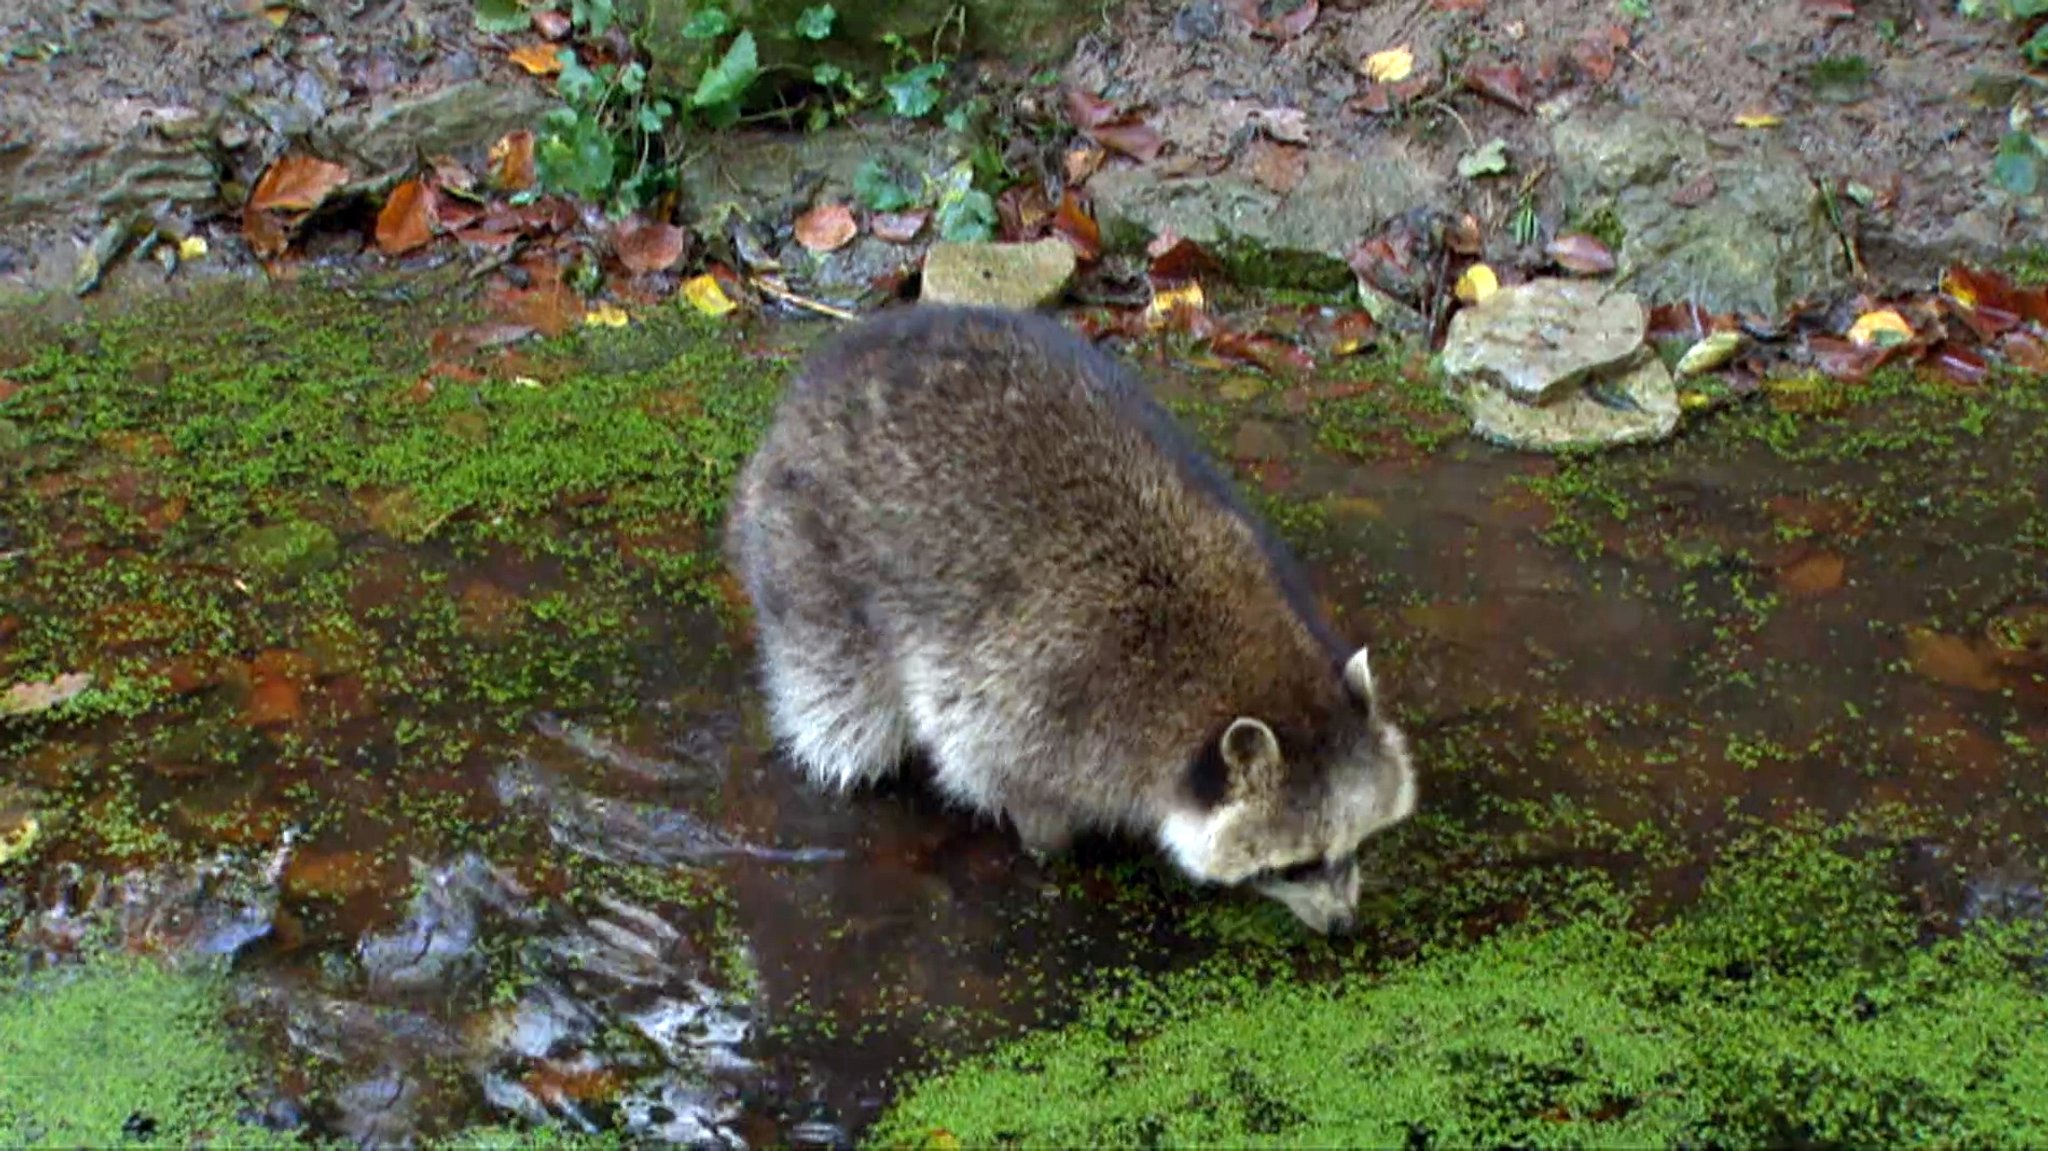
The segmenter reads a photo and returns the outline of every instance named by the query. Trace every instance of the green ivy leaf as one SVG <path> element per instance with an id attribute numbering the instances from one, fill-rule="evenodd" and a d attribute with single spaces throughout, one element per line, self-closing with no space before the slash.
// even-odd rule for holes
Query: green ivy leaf
<path id="1" fill-rule="evenodd" d="M 1504 139 L 1496 137 L 1462 157 L 1457 164 L 1458 174 L 1464 179 L 1475 180 L 1483 176 L 1507 173 L 1510 167 Z"/>
<path id="2" fill-rule="evenodd" d="M 949 242 L 985 242 L 995 239 L 998 217 L 993 199 L 985 191 L 973 189 L 942 204 L 937 215 L 940 237 Z"/>
<path id="3" fill-rule="evenodd" d="M 603 36 L 616 20 L 614 0 L 572 0 L 571 9 L 572 23 L 577 27 L 586 29 L 592 36 Z"/>
<path id="4" fill-rule="evenodd" d="M 1992 176 L 1995 183 L 2014 196 L 2024 197 L 2033 195 L 2039 186 L 2039 170 L 2041 163 L 2041 147 L 2027 132 L 2009 132 L 2001 140 L 1993 161 Z"/>
<path id="5" fill-rule="evenodd" d="M 616 156 L 612 138 L 594 118 L 580 115 L 569 109 L 559 109 L 544 120 L 548 127 L 535 146 L 536 175 L 541 184 L 550 190 L 593 200 L 601 199 L 611 190 L 616 170 Z"/>
<path id="6" fill-rule="evenodd" d="M 710 40 L 726 34 L 733 27 L 730 18 L 723 10 L 716 8 L 704 8 L 693 13 L 679 33 L 685 38 L 696 40 Z"/>
<path id="7" fill-rule="evenodd" d="M 891 76 L 884 83 L 893 109 L 898 116 L 915 119 L 925 116 L 937 106 L 940 96 L 936 83 L 946 75 L 947 67 L 945 61 L 933 61 Z"/>
<path id="8" fill-rule="evenodd" d="M 742 30 L 719 63 L 704 73 L 692 98 L 693 107 L 709 109 L 734 105 L 759 74 L 756 44 L 751 31 Z"/>
<path id="9" fill-rule="evenodd" d="M 846 75 L 845 70 L 839 66 L 829 63 L 820 63 L 814 66 L 812 77 L 814 82 L 822 87 L 830 87 L 842 81 Z"/>
<path id="10" fill-rule="evenodd" d="M 2039 66 L 2048 66 L 2048 25 L 2044 25 L 2036 31 L 2022 48 L 2022 54 L 2030 63 Z"/>
<path id="11" fill-rule="evenodd" d="M 916 205 L 918 198 L 917 182 L 879 156 L 870 156 L 855 172 L 852 183 L 855 198 L 871 211 L 886 213 L 904 211 Z"/>
<path id="12" fill-rule="evenodd" d="M 644 89 L 647 73 L 645 67 L 637 61 L 629 63 L 619 74 L 618 81 L 621 90 L 630 95 L 637 95 Z"/>
<path id="13" fill-rule="evenodd" d="M 476 29 L 487 34 L 507 34 L 525 30 L 531 26 L 531 13 L 517 0 L 475 0 L 474 21 Z"/>
<path id="14" fill-rule="evenodd" d="M 810 40 L 822 40 L 829 36 L 836 18 L 836 11 L 831 4 L 825 4 L 803 10 L 797 20 L 795 28 L 798 35 Z"/>
<path id="15" fill-rule="evenodd" d="M 594 107 L 602 102 L 606 83 L 602 76 L 581 64 L 572 53 L 562 53 L 563 67 L 557 78 L 557 92 L 565 102 L 581 107 Z"/>

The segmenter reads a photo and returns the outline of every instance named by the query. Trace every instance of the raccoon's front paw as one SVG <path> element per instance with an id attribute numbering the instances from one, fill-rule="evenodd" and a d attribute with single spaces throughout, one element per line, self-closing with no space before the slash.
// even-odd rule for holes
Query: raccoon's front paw
<path id="1" fill-rule="evenodd" d="M 1074 837 L 1069 822 L 1061 815 L 1050 813 L 1013 811 L 1008 813 L 1017 830 L 1021 846 L 1034 862 L 1042 865 L 1056 855 L 1064 853 L 1071 845 Z"/>

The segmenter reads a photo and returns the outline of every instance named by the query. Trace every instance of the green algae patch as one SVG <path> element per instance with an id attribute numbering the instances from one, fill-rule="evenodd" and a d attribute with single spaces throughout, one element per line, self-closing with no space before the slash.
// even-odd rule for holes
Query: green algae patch
<path id="1" fill-rule="evenodd" d="M 259 1063 L 223 1031 L 220 986 L 215 977 L 172 973 L 141 962 L 103 961 L 86 967 L 54 969 L 0 985 L 0 1144 L 108 1147 L 140 1141 L 156 1145 L 289 1146 L 292 1138 L 241 1122 L 236 1115 L 251 1104 L 246 1092 L 257 1083 Z"/>
<path id="2" fill-rule="evenodd" d="M 1241 968 L 1212 968 L 1097 1002 L 1072 1028 L 1032 1037 L 913 1088 L 869 1135 L 873 1145 L 917 1145 L 943 1129 L 965 1146 L 1235 1145 L 1414 1146 L 2036 1144 L 2048 1138 L 2048 1000 L 2037 965 L 2040 933 L 1998 927 L 1920 946 L 1915 925 L 1884 885 L 1884 863 L 1811 838 L 1775 833 L 1735 848 L 1689 913 L 1647 932 L 1618 910 L 1510 927 L 1479 944 L 1330 980 L 1248 978 Z"/>

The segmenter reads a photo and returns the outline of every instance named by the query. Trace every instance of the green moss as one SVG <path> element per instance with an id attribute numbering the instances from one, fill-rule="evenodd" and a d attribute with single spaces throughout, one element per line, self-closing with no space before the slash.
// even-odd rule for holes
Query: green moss
<path id="1" fill-rule="evenodd" d="M 0 986 L 0 1142 L 16 1145 L 118 1146 L 140 1139 L 162 1147 L 208 1142 L 247 1146 L 287 1146 L 290 1138 L 239 1122 L 236 1114 L 249 1104 L 243 1093 L 257 1082 L 258 1062 L 222 1032 L 220 986 L 213 977 L 172 974 L 143 963 L 109 961 L 88 967 L 53 970 Z"/>
<path id="2" fill-rule="evenodd" d="M 1096 1004 L 1076 1027 L 1026 1040 L 912 1090 L 871 1134 L 874 1144 L 914 1142 L 943 1127 L 965 1145 L 1114 1145 L 1525 1146 L 1849 1143 L 2025 1144 L 2048 1137 L 2048 997 L 2015 958 L 2042 940 L 1992 932 L 1917 947 L 1912 923 L 1882 886 L 1882 862 L 1815 839 L 1773 833 L 1738 853 L 1712 877 L 1700 906 L 1674 923 L 1643 933 L 1614 911 L 1507 930 L 1478 946 L 1401 964 L 1389 975 L 1263 982 L 1220 967 Z"/>
<path id="3" fill-rule="evenodd" d="M 1560 231 L 1566 233 L 1583 233 L 1597 239 L 1611 251 L 1619 252 L 1626 237 L 1626 229 L 1616 208 L 1610 202 L 1580 209 L 1566 219 Z"/>
<path id="4" fill-rule="evenodd" d="M 1344 293 L 1354 284 L 1354 274 L 1344 262 L 1321 253 L 1276 249 L 1240 240 L 1230 240 L 1214 245 L 1212 251 L 1231 282 L 1245 287 L 1326 294 Z"/>
<path id="5" fill-rule="evenodd" d="M 2048 285 L 2048 245 L 2035 244 L 2023 246 L 2006 253 L 2001 260 L 2004 269 L 2018 283 L 2024 286 L 2035 287 Z"/>

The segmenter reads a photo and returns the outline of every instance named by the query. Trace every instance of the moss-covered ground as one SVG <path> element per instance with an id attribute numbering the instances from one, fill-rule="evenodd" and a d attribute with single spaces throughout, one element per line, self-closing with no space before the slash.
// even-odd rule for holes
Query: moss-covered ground
<path id="1" fill-rule="evenodd" d="M 501 807 L 490 783 L 546 709 L 657 755 L 696 698 L 745 694 L 714 542 L 726 486 L 766 415 L 802 334 L 663 311 L 501 353 L 487 319 L 436 293 L 359 284 L 278 293 L 216 288 L 54 328 L 15 316 L 0 352 L 0 689 L 84 671 L 93 684 L 69 703 L 0 726 L 0 933 L 62 863 L 102 872 L 304 836 L 283 886 L 295 962 L 330 971 L 413 890 L 411 863 L 469 849 L 514 866 L 542 903 L 593 914 L 600 895 L 691 909 L 710 972 L 773 1000 L 759 1038 L 794 1082 L 821 1082 L 854 1128 L 914 1070 L 919 1085 L 872 1133 L 874 1142 L 957 1141 L 1498 1144 L 1997 1143 L 2040 1134 L 2040 989 L 2014 951 L 2038 942 L 1958 929 L 1959 891 L 1996 864 L 2039 866 L 2048 818 L 2048 513 L 2041 510 L 2048 386 L 2007 373 L 1970 387 L 1896 370 L 1858 387 L 1789 377 L 1651 449 L 1553 459 L 1510 456 L 1468 440 L 1421 358 L 1372 350 L 1287 377 L 1168 344 L 1135 350 L 1177 412 L 1239 472 L 1258 505 L 1313 563 L 1345 628 L 1367 639 L 1425 764 L 1424 813 L 1366 849 L 1373 880 L 1357 939 L 1307 939 L 1276 905 L 1179 883 L 1140 850 L 1095 850 L 1034 870 L 999 835 L 887 800 L 801 815 L 861 850 L 846 863 L 745 877 L 567 857 L 534 818 Z M 203 1092 L 150 1111 L 200 1125 L 239 1107 L 240 1048 L 200 1028 L 218 984 L 160 985 L 125 969 L 96 984 L 186 1005 L 160 1032 Z M 740 764 L 743 785 L 700 795 L 701 814 L 768 828 L 793 792 Z M 454 1013 L 515 1001 L 543 957 L 485 940 L 490 979 Z M 47 1128 L 51 1114 L 0 1105 L 0 1120 Z M 58 1002 L 55 981 L 0 1003 Z M 490 1127 L 460 1136 L 490 1146 L 524 1136 Z"/>

